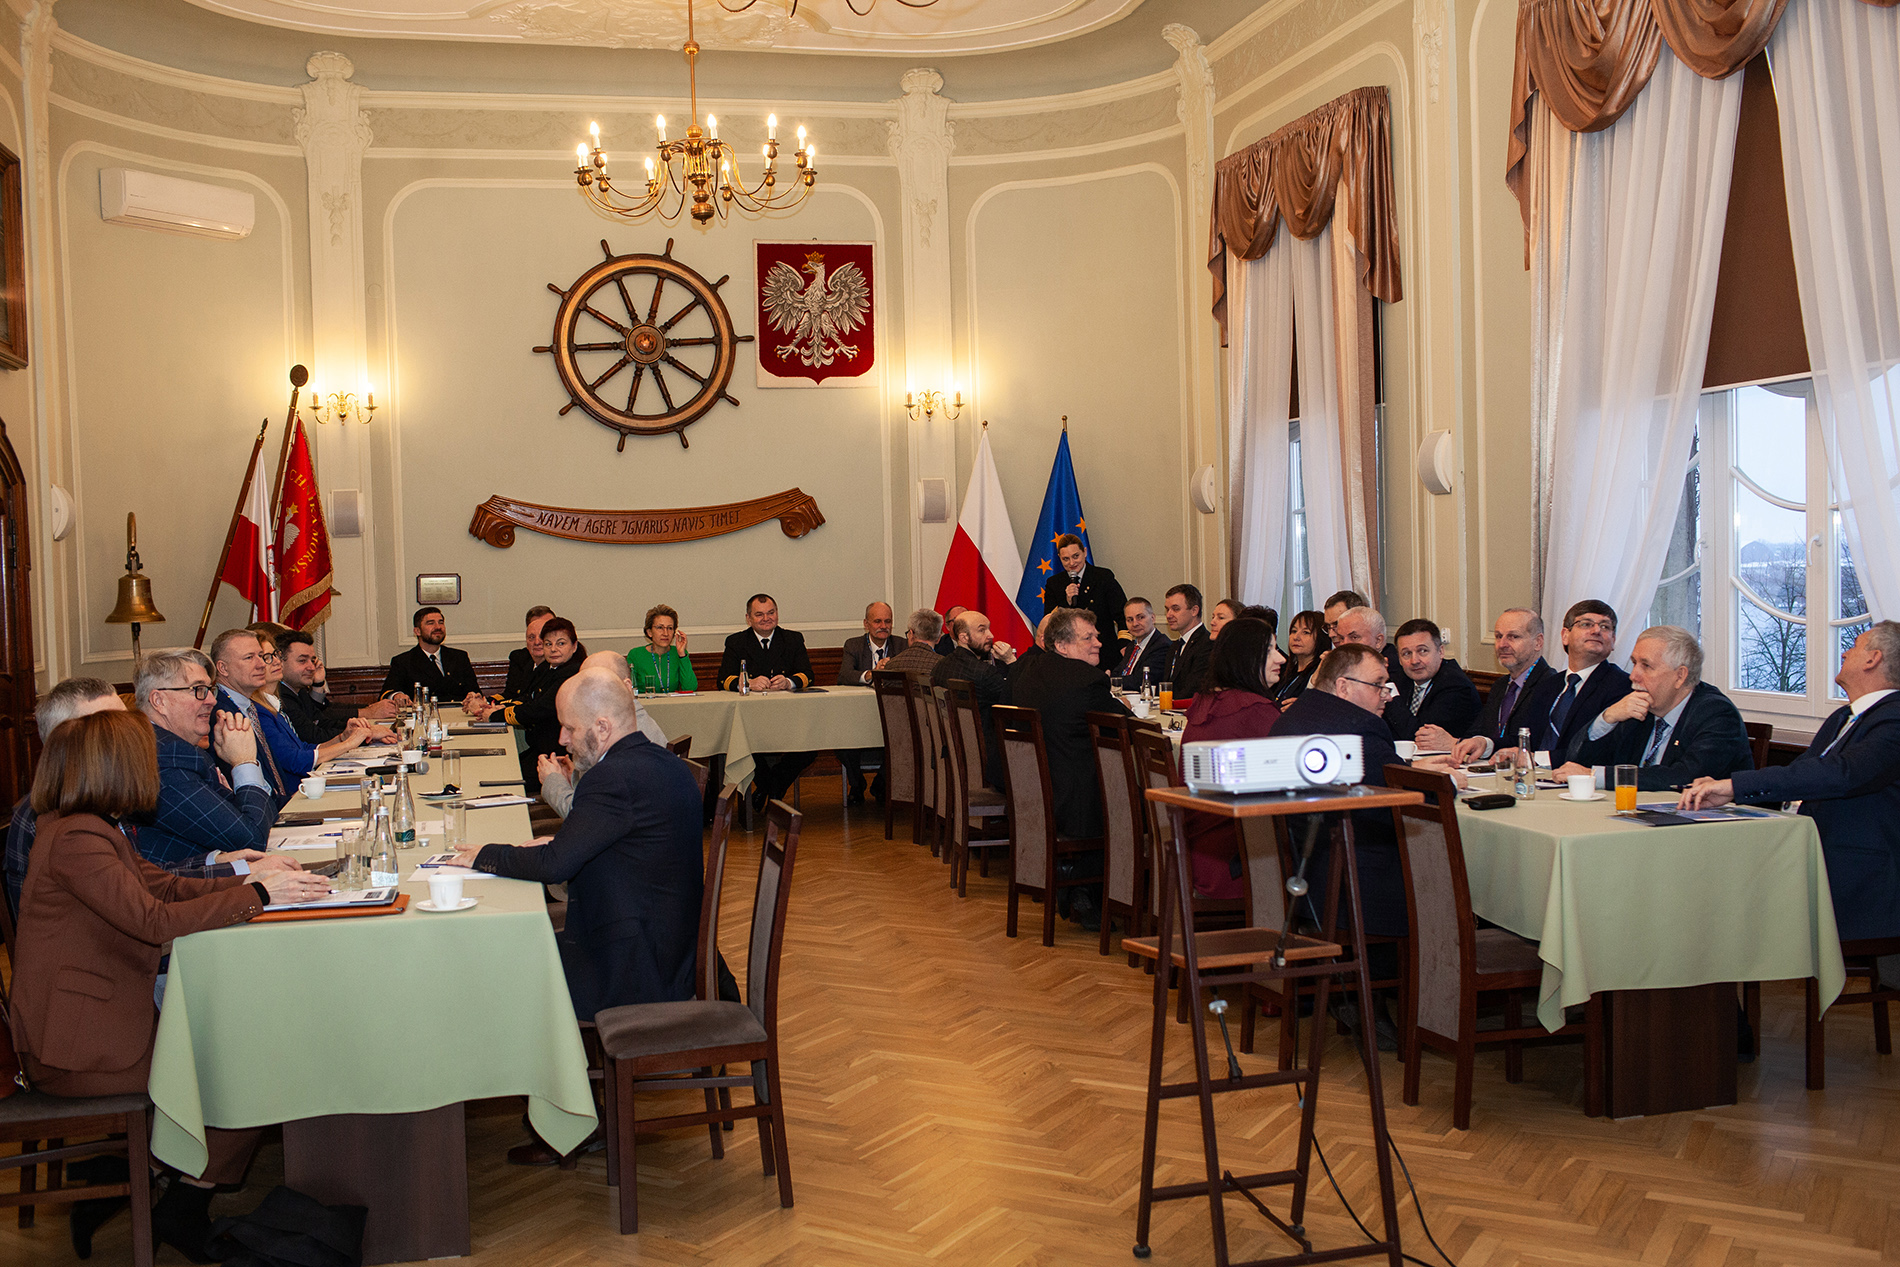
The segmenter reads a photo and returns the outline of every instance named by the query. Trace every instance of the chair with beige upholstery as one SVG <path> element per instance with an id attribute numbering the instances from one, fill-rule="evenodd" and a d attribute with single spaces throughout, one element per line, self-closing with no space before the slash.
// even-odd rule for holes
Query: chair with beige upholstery
<path id="1" fill-rule="evenodd" d="M 953 680 L 934 690 L 943 716 L 949 765 L 948 786 L 950 793 L 948 850 L 952 871 L 950 882 L 961 897 L 967 894 L 967 878 L 972 852 L 978 855 L 982 875 L 987 876 L 989 852 L 1009 847 L 1006 806 L 1002 795 L 982 783 L 983 753 L 978 707 L 969 681 Z"/>
<path id="2" fill-rule="evenodd" d="M 1003 753 L 1011 847 L 1006 935 L 1017 936 L 1019 898 L 1025 894 L 1043 903 L 1043 945 L 1053 947 L 1057 896 L 1056 872 L 1060 858 L 1102 849 L 1102 839 L 1059 837 L 1055 826 L 1053 797 L 1040 716 L 1034 709 L 997 705 L 992 711 Z M 1066 878 L 1061 888 L 1100 882 L 1100 873 Z"/>
<path id="3" fill-rule="evenodd" d="M 919 740 L 919 776 L 924 838 L 934 856 L 939 856 L 947 839 L 944 798 L 948 780 L 938 710 L 928 679 L 912 676 L 908 683 Z"/>
<path id="4" fill-rule="evenodd" d="M 885 800 L 885 840 L 893 839 L 896 808 L 901 804 L 910 810 L 913 843 L 922 842 L 922 805 L 919 799 L 920 746 L 907 675 L 900 671 L 876 670 L 871 675 L 884 740 Z"/>
<path id="5" fill-rule="evenodd" d="M 778 976 L 802 815 L 780 800 L 769 803 L 747 954 L 746 1003 L 707 999 L 630 1005 L 602 1010 L 595 1018 L 606 1063 L 605 1093 L 609 1183 L 618 1187 L 620 1232 L 628 1235 L 638 1230 L 636 1134 L 647 1131 L 757 1118 L 764 1174 L 777 1176 L 781 1208 L 793 1206 L 777 1044 Z M 725 1090 L 750 1085 L 753 1103 L 641 1120 L 634 1105 L 637 1088 Z M 741 1075 L 708 1074 L 711 1069 L 750 1062 L 751 1070 Z"/>
<path id="6" fill-rule="evenodd" d="M 1104 810 L 1104 885 L 1099 954 L 1109 954 L 1111 920 L 1120 916 L 1126 936 L 1142 933 L 1148 901 L 1146 882 L 1149 870 L 1146 834 L 1142 828 L 1145 801 L 1136 780 L 1132 756 L 1129 718 L 1121 713 L 1091 712 L 1087 716 Z"/>
<path id="7" fill-rule="evenodd" d="M 1454 1061 L 1453 1127 L 1469 1128 L 1475 1048 L 1479 1045 L 1506 1044 L 1506 1081 L 1521 1082 L 1521 1048 L 1525 1043 L 1581 1034 L 1584 1042 L 1585 1114 L 1599 1117 L 1604 1110 L 1603 1001 L 1594 995 L 1586 1006 L 1584 1023 L 1568 1024 L 1553 1034 L 1535 1023 L 1523 1025 L 1523 1001 L 1528 997 L 1534 1009 L 1544 975 L 1537 945 L 1500 928 L 1477 928 L 1457 821 L 1456 788 L 1448 775 L 1394 764 L 1385 768 L 1387 786 L 1420 791 L 1437 802 L 1394 809 L 1406 887 L 1408 918 L 1414 945 L 1405 997 L 1407 1044 L 1403 1099 L 1408 1106 L 1419 1103 L 1421 1045 L 1448 1053 Z M 1505 995 L 1504 1029 L 1479 1032 L 1476 1018 L 1480 994 Z"/>

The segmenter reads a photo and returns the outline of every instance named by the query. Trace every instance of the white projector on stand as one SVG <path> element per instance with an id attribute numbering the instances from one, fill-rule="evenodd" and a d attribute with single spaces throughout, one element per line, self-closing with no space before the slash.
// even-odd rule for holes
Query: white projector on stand
<path id="1" fill-rule="evenodd" d="M 1362 737 L 1354 734 L 1299 736 L 1185 743 L 1181 752 L 1187 786 L 1192 792 L 1239 794 L 1291 791 L 1359 782 L 1363 777 Z"/>

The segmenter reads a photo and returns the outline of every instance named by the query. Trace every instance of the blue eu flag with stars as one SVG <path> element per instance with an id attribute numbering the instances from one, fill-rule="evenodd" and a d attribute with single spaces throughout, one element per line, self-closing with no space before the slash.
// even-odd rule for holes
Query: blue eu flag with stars
<path id="1" fill-rule="evenodd" d="M 1044 616 L 1043 591 L 1050 577 L 1060 569 L 1055 542 L 1063 534 L 1072 534 L 1080 538 L 1087 562 L 1092 562 L 1092 554 L 1065 427 L 1059 440 L 1051 473 L 1032 541 L 1028 550 L 1017 605 L 1033 629 Z"/>

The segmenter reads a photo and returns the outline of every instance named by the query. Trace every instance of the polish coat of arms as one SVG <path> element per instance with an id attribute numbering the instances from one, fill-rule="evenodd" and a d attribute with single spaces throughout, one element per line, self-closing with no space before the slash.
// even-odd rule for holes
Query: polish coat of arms
<path id="1" fill-rule="evenodd" d="M 822 385 L 834 379 L 839 386 L 868 372 L 874 361 L 875 331 L 871 243 L 818 243 L 808 242 L 757 243 L 760 380 L 762 385 Z"/>

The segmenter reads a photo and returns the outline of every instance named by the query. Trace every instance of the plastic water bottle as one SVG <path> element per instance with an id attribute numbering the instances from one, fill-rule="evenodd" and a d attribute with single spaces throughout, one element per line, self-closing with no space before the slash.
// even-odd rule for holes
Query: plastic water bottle
<path id="1" fill-rule="evenodd" d="M 746 660 L 742 660 L 739 678 L 739 693 L 745 695 L 750 693 L 749 680 Z"/>
<path id="2" fill-rule="evenodd" d="M 378 811 L 374 845 L 370 863 L 370 882 L 372 887 L 395 886 L 400 880 L 397 857 L 397 845 L 391 829 L 387 807 L 379 807 Z"/>
<path id="3" fill-rule="evenodd" d="M 1531 749 L 1531 731 L 1527 728 L 1520 728 L 1518 735 L 1518 744 L 1513 761 L 1513 792 L 1520 799 L 1534 799 L 1537 791 L 1535 778 L 1534 755 Z"/>

